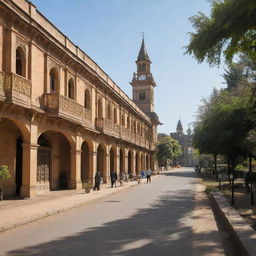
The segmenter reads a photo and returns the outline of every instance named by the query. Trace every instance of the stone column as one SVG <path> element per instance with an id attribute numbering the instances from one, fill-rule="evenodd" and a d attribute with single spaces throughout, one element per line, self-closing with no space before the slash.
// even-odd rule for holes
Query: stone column
<path id="1" fill-rule="evenodd" d="M 135 160 L 136 162 L 136 157 L 135 153 L 137 153 L 133 150 L 131 150 L 131 171 L 133 175 L 136 175 L 136 163 Z"/>
<path id="2" fill-rule="evenodd" d="M 28 144 L 24 143 L 23 145 L 22 143 L 23 149 L 22 172 L 22 182 L 21 193 L 21 197 L 32 197 L 36 196 L 37 192 L 37 182 L 36 178 L 37 172 L 37 153 L 38 145 L 36 144 Z"/>
<path id="3" fill-rule="evenodd" d="M 69 184 L 69 188 L 74 189 L 80 189 L 82 188 L 81 175 L 81 150 L 80 150 L 75 149 L 71 150 L 71 175 Z"/>
<path id="4" fill-rule="evenodd" d="M 124 171 L 127 175 L 128 173 L 128 149 L 125 148 L 124 151 L 124 164 L 123 162 L 124 167 Z"/>

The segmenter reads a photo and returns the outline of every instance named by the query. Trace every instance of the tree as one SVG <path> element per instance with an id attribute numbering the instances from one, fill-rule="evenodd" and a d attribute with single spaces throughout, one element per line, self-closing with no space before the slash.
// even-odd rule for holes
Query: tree
<path id="1" fill-rule="evenodd" d="M 165 137 L 159 141 L 158 145 L 157 143 L 156 155 L 158 162 L 159 166 L 167 166 L 167 161 L 175 158 L 182 154 L 181 146 L 180 146 L 179 142 L 175 140 L 169 136 L 167 136 Z"/>
<path id="2" fill-rule="evenodd" d="M 203 62 L 205 60 L 211 65 L 220 65 L 221 55 L 223 53 L 227 62 L 231 62 L 235 54 L 242 52 L 246 54 L 250 58 L 256 60 L 256 0 L 211 0 L 211 10 L 210 17 L 207 17 L 204 13 L 200 12 L 197 15 L 190 17 L 190 21 L 195 29 L 195 32 L 190 32 L 190 43 L 186 47 L 186 54 L 191 54 L 197 59 L 199 63 Z"/>
<path id="3" fill-rule="evenodd" d="M 0 165 L 0 180 L 2 180 L 1 184 L 0 193 L 0 200 L 3 200 L 3 185 L 4 181 L 10 178 L 11 176 L 7 165 Z"/>

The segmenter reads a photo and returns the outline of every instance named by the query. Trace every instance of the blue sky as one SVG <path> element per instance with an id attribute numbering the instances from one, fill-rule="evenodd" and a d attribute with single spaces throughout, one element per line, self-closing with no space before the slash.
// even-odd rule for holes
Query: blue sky
<path id="1" fill-rule="evenodd" d="M 157 84 L 155 91 L 155 110 L 164 125 L 159 126 L 158 132 L 170 133 L 174 131 L 180 116 L 185 131 L 189 124 L 195 120 L 195 113 L 202 97 L 208 97 L 213 87 L 220 88 L 224 86 L 222 76 L 223 68 L 209 68 L 208 63 L 198 64 L 190 55 L 184 55 L 184 46 L 188 44 L 189 37 L 187 33 L 194 30 L 187 18 L 194 15 L 199 11 L 209 13 L 210 8 L 208 0 L 88 0 L 32 0 L 38 10 L 93 59 L 122 89 L 125 93 L 131 97 L 132 89 L 129 83 L 136 68 L 135 61 L 137 57 L 141 43 L 141 33 L 145 32 L 145 42 L 147 50 L 152 62 L 151 71 Z"/>

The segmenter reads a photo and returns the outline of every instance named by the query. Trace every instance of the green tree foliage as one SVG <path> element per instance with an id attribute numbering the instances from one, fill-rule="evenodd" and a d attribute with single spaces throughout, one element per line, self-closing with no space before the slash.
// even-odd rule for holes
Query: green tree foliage
<path id="1" fill-rule="evenodd" d="M 8 167 L 7 165 L 1 165 L 0 168 L 0 179 L 5 180 L 9 179 L 11 176 L 9 172 Z"/>
<path id="2" fill-rule="evenodd" d="M 169 136 L 166 136 L 157 144 L 156 155 L 158 162 L 159 166 L 166 166 L 168 160 L 171 160 L 181 155 L 182 154 L 182 150 L 180 145 L 178 141 L 175 140 Z"/>
<path id="3" fill-rule="evenodd" d="M 248 152 L 248 148 L 245 143 L 245 142 L 250 130 L 254 128 L 254 124 L 250 117 L 250 111 L 249 104 L 251 96 L 251 88 L 247 86 L 239 86 L 232 90 L 221 90 L 219 94 L 211 97 L 206 106 L 204 112 L 201 110 L 195 127 L 193 143 L 196 148 L 198 148 L 200 153 L 212 154 L 215 155 L 219 154 L 224 155 L 230 165 L 234 168 L 241 158 L 246 156 Z"/>
<path id="4" fill-rule="evenodd" d="M 250 58 L 256 60 L 256 0 L 211 0 L 211 10 L 210 17 L 207 17 L 204 13 L 200 12 L 196 15 L 189 18 L 196 32 L 190 32 L 190 43 L 186 47 L 186 53 L 194 56 L 198 60 L 199 64 L 205 60 L 211 65 L 220 65 L 221 55 L 224 52 L 225 59 L 230 63 L 234 55 L 240 52 L 244 53 Z"/>

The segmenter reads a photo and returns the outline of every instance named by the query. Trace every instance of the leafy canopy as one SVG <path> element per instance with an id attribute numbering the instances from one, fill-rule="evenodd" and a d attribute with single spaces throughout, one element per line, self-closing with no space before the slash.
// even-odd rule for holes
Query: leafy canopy
<path id="1" fill-rule="evenodd" d="M 190 43 L 186 47 L 186 53 L 194 56 L 198 60 L 199 64 L 205 60 L 211 65 L 219 65 L 220 63 L 222 51 L 227 62 L 231 62 L 235 54 L 242 52 L 252 59 L 256 59 L 256 0 L 211 0 L 211 10 L 210 17 L 207 17 L 204 13 L 200 12 L 196 15 L 189 18 L 196 32 L 190 32 Z"/>

